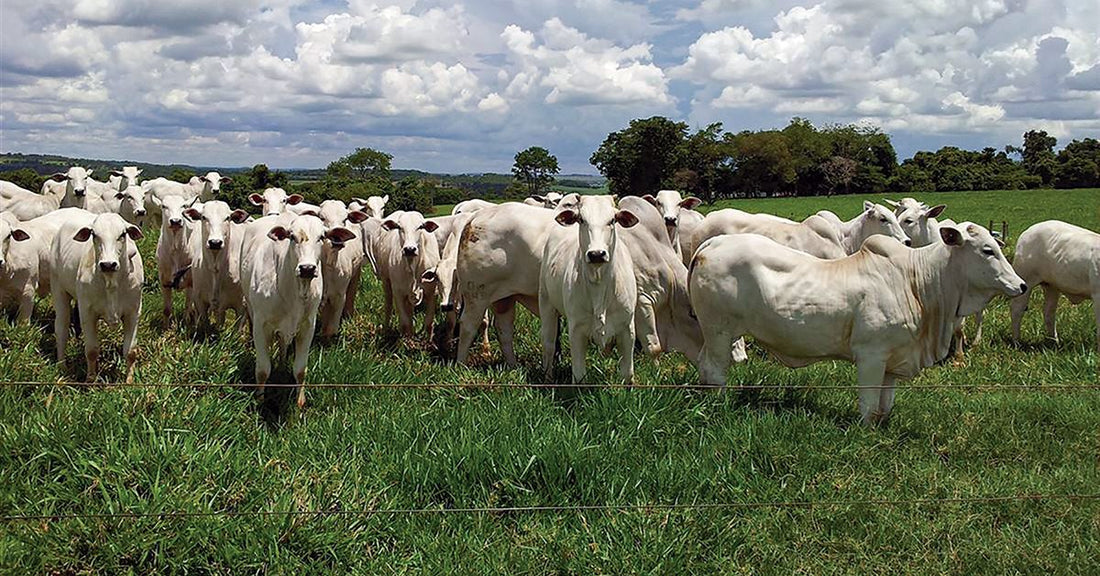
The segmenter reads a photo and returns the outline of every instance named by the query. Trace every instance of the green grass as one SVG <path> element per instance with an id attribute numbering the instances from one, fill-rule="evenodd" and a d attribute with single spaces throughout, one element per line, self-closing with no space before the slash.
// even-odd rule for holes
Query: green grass
<path id="1" fill-rule="evenodd" d="M 307 409 L 287 408 L 288 398 L 262 405 L 249 389 L 0 388 L 0 515 L 186 511 L 341 510 L 499 506 L 941 498 L 1029 493 L 1096 493 L 1100 484 L 1100 392 L 900 390 L 891 426 L 871 431 L 858 426 L 854 390 L 766 390 L 757 394 L 668 390 L 597 390 L 566 397 L 539 390 L 309 390 Z M 531 573 L 1095 573 L 1100 560 L 1100 502 L 1058 500 L 1008 503 L 604 512 L 92 519 L 0 523 L 0 573 L 485 572 Z M 381 294 L 376 281 L 367 277 L 353 318 L 336 341 L 315 346 L 310 361 L 311 382 L 426 382 L 493 383 L 540 381 L 537 321 L 522 312 L 517 330 L 518 371 L 500 368 L 498 349 L 473 369 L 448 365 L 419 341 L 404 342 L 378 327 Z M 1043 342 L 1037 300 L 1025 320 L 1023 345 L 1008 341 L 1008 303 L 998 299 L 986 316 L 986 342 L 969 353 L 965 366 L 944 365 L 923 371 L 916 384 L 1096 384 L 1098 366 L 1089 304 L 1059 309 L 1060 343 Z M 253 367 L 251 347 L 233 330 L 202 336 L 159 320 L 159 292 L 145 295 L 138 382 L 249 382 Z M 929 194 L 924 200 L 949 204 L 945 216 L 976 221 L 1009 220 L 1012 236 L 1034 221 L 1055 217 L 1098 229 L 1097 190 Z M 73 341 L 61 366 L 52 361 L 51 308 L 40 301 L 31 327 L 0 327 L 0 373 L 9 381 L 78 380 L 84 376 L 80 339 Z M 731 370 L 730 384 L 821 386 L 855 381 L 852 366 L 831 362 L 789 371 L 753 351 L 749 362 Z M 861 197 L 737 201 L 727 205 L 800 217 L 826 207 L 848 218 L 860 207 Z M 696 369 L 679 354 L 667 354 L 658 361 L 637 358 L 637 381 L 645 383 L 694 382 Z M 124 376 L 117 329 L 106 334 L 103 368 L 106 381 Z M 616 360 L 589 353 L 595 383 L 613 381 Z M 151 238 L 141 245 L 152 276 Z M 566 361 L 557 374 L 568 381 Z M 285 364 L 275 378 L 288 379 Z"/>

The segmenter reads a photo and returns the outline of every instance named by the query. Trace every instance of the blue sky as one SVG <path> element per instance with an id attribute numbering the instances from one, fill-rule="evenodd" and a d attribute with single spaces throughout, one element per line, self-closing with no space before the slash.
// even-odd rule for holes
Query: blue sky
<path id="1" fill-rule="evenodd" d="M 700 127 L 719 120 L 730 131 L 784 126 L 793 115 L 823 123 L 856 122 L 877 125 L 891 134 L 900 156 L 948 144 L 974 148 L 1019 143 L 1024 130 L 1042 127 L 1062 140 L 1100 136 L 1100 4 L 1094 0 L 824 0 L 817 2 L 745 0 L 685 0 L 674 2 L 607 0 L 392 1 L 216 0 L 4 0 L 0 5 L 0 150 L 224 166 L 320 167 L 360 145 L 392 152 L 395 166 L 445 172 L 508 171 L 515 151 L 539 144 L 558 156 L 564 172 L 594 173 L 587 159 L 608 132 L 624 127 L 631 118 L 664 115 Z"/>

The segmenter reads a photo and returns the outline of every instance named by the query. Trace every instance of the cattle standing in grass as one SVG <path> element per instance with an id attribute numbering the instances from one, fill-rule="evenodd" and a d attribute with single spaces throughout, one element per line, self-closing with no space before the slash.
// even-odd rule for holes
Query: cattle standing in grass
<path id="1" fill-rule="evenodd" d="M 558 333 L 559 317 L 564 314 L 568 328 L 572 361 L 573 383 L 582 383 L 586 374 L 585 358 L 589 342 L 593 340 L 602 348 L 614 342 L 620 355 L 619 376 L 625 384 L 633 381 L 634 316 L 637 299 L 637 286 L 630 252 L 620 240 L 619 228 L 631 228 L 639 221 L 631 212 L 617 209 L 612 196 L 586 196 L 580 198 L 575 207 L 565 208 L 557 213 L 555 220 L 560 226 L 550 229 L 545 243 L 540 274 L 539 303 L 543 352 L 543 368 L 547 379 L 551 378 Z"/>
<path id="2" fill-rule="evenodd" d="M 321 258 L 324 282 L 323 288 L 324 292 L 320 312 L 322 337 L 334 337 L 338 331 L 343 318 L 353 316 L 355 301 L 364 260 L 364 243 L 353 230 L 361 230 L 358 225 L 369 218 L 365 213 L 358 211 L 349 211 L 343 201 L 327 200 L 320 205 L 320 218 L 330 232 Z"/>
<path id="3" fill-rule="evenodd" d="M 16 308 L 15 321 L 21 323 L 29 320 L 33 309 L 34 296 L 38 283 L 38 255 L 31 236 L 14 215 L 6 212 L 0 214 L 0 309 Z M 41 240 L 33 239 L 36 243 Z"/>
<path id="4" fill-rule="evenodd" d="M 920 370 L 944 359 L 950 351 L 951 337 L 959 318 L 981 309 L 995 294 L 1019 295 L 1028 288 L 1006 260 L 992 236 L 978 225 L 961 228 L 941 226 L 942 243 L 914 250 L 886 237 L 873 237 L 854 255 L 833 261 L 821 260 L 754 234 L 720 236 L 707 241 L 695 252 L 689 277 L 690 298 L 704 334 L 704 346 L 699 363 L 700 379 L 707 385 L 725 385 L 732 341 L 748 334 L 783 363 L 794 368 L 833 358 L 855 362 L 858 371 L 859 405 L 864 424 L 884 423 L 892 412 L 895 381 L 915 377 Z"/>
<path id="5" fill-rule="evenodd" d="M 270 216 L 279 215 L 287 211 L 289 205 L 299 204 L 303 201 L 303 197 L 298 194 L 293 194 L 289 195 L 281 188 L 266 188 L 262 194 L 254 193 L 249 196 L 250 202 L 254 205 L 262 208 L 264 216 Z"/>
<path id="6" fill-rule="evenodd" d="M 52 248 L 54 265 L 51 270 L 51 288 L 56 315 L 55 330 L 58 362 L 62 363 L 69 334 L 72 300 L 76 301 L 84 343 L 88 380 L 95 380 L 98 374 L 99 343 L 98 321 L 103 320 L 110 325 L 121 323 L 123 327 L 122 351 L 127 363 L 127 384 L 132 382 L 136 358 L 135 343 L 142 302 L 141 291 L 144 275 L 142 260 L 135 243 L 142 235 L 140 229 L 113 213 L 71 219 L 63 224 L 54 240 Z"/>
<path id="7" fill-rule="evenodd" d="M 680 225 L 681 215 L 686 211 L 691 212 L 703 202 L 699 198 L 693 197 L 683 198 L 677 190 L 661 190 L 655 196 L 647 194 L 643 198 L 658 209 L 664 221 L 668 235 L 674 249 L 682 259 L 683 253 Z M 698 219 L 687 217 L 694 221 L 702 220 L 701 216 Z"/>
<path id="8" fill-rule="evenodd" d="M 910 247 L 912 242 L 900 225 L 895 215 L 885 207 L 865 200 L 863 206 L 863 211 L 854 218 L 848 221 L 842 221 L 835 213 L 826 210 L 818 211 L 816 215 L 832 223 L 836 229 L 846 253 L 850 255 L 859 250 L 865 240 L 874 235 L 883 235 L 893 238 Z"/>
<path id="9" fill-rule="evenodd" d="M 70 207 L 85 208 L 85 203 L 88 181 L 93 171 L 77 166 L 72 166 L 64 173 L 56 173 L 50 176 L 43 184 L 41 190 L 42 195 L 46 196 L 61 197 L 60 207 Z"/>
<path id="10" fill-rule="evenodd" d="M 458 250 L 463 229 L 473 215 L 472 213 L 454 215 L 450 222 L 454 229 L 452 233 L 447 238 L 442 251 L 441 258 L 435 269 L 433 276 L 437 284 L 437 292 L 440 303 L 439 310 L 445 314 L 444 348 L 448 348 L 457 326 L 458 315 L 462 309 L 462 298 L 457 271 Z M 483 316 L 482 328 L 483 332 L 483 349 L 489 349 L 488 331 L 489 319 L 487 311 Z"/>
<path id="11" fill-rule="evenodd" d="M 163 316 L 166 324 L 170 321 L 173 307 L 172 291 L 185 289 L 186 285 L 182 283 L 185 271 L 191 266 L 191 252 L 189 244 L 189 225 L 184 216 L 184 210 L 191 207 L 198 199 L 194 197 L 187 198 L 171 195 L 162 199 L 152 195 L 152 202 L 157 205 L 162 214 L 161 227 L 156 249 L 156 255 L 158 270 L 158 281 L 161 288 L 163 303 Z M 191 309 L 190 301 L 185 309 Z"/>
<path id="12" fill-rule="evenodd" d="M 435 223 L 425 219 L 419 212 L 398 211 L 390 214 L 375 232 L 370 244 L 373 254 L 372 261 L 376 266 L 378 276 L 382 284 L 384 296 L 384 325 L 387 329 L 391 326 L 393 306 L 397 307 L 402 335 L 409 337 L 413 336 L 412 318 L 415 305 L 422 300 L 426 307 L 424 327 L 425 334 L 432 335 L 436 305 L 436 279 L 434 271 L 440 259 L 438 243 L 433 233 L 436 228 Z"/>
<path id="13" fill-rule="evenodd" d="M 236 312 L 239 318 L 245 313 L 242 289 L 239 282 L 239 274 L 231 274 L 231 267 L 239 262 L 239 255 L 233 256 L 233 237 L 242 233 L 240 227 L 250 216 L 243 210 L 231 210 L 227 203 L 220 201 L 212 201 L 204 203 L 196 203 L 181 212 L 191 223 L 192 228 L 189 241 L 190 279 L 188 299 L 195 324 L 202 325 L 209 321 L 209 313 L 214 312 L 216 319 L 215 326 L 220 328 L 224 323 L 226 311 L 231 309 Z"/>
<path id="14" fill-rule="evenodd" d="M 1064 294 L 1073 305 L 1086 300 L 1092 300 L 1097 332 L 1097 349 L 1100 354 L 1100 234 L 1065 222 L 1052 220 L 1034 224 L 1018 237 L 1013 264 L 1017 272 L 1028 284 L 1029 291 L 1011 302 L 1012 330 L 1014 339 L 1019 340 L 1021 319 L 1027 307 L 1031 289 L 1041 285 L 1044 293 L 1044 323 L 1047 337 L 1058 340 L 1055 317 L 1059 296 Z"/>

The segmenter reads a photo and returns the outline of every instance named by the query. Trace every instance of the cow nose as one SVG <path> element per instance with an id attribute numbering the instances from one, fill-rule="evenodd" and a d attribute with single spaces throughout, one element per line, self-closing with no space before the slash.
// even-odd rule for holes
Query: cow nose
<path id="1" fill-rule="evenodd" d="M 406 257 L 415 257 L 418 253 L 418 246 L 403 246 L 403 252 Z"/>
<path id="2" fill-rule="evenodd" d="M 912 242 L 911 239 L 905 239 L 903 242 L 905 246 L 910 247 L 912 246 Z"/>
<path id="3" fill-rule="evenodd" d="M 1020 287 L 1021 291 L 1021 294 L 1026 293 L 1028 290 L 1028 286 L 1025 281 L 1025 283 L 1021 283 Z"/>
<path id="4" fill-rule="evenodd" d="M 138 209 L 134 211 L 135 216 L 145 216 L 146 214 L 146 210 L 144 209 Z"/>
<path id="5" fill-rule="evenodd" d="M 317 269 L 316 265 L 308 264 L 302 264 L 298 266 L 298 273 L 299 277 L 309 279 L 315 278 L 317 273 Z"/>
<path id="6" fill-rule="evenodd" d="M 677 224 L 677 219 L 673 217 L 665 217 L 664 219 L 666 226 L 676 226 Z"/>
<path id="7" fill-rule="evenodd" d="M 85 194 L 85 189 L 74 189 L 74 194 L 77 196 L 84 196 Z"/>
<path id="8" fill-rule="evenodd" d="M 174 228 L 178 228 L 182 226 L 182 219 L 176 218 L 171 218 L 169 221 L 170 227 Z"/>
<path id="9" fill-rule="evenodd" d="M 98 264 L 102 272 L 116 272 L 119 268 L 119 261 L 102 261 Z"/>
<path id="10" fill-rule="evenodd" d="M 593 263 L 606 263 L 608 260 L 608 255 L 606 250 L 589 250 L 587 253 L 588 262 Z"/>
<path id="11" fill-rule="evenodd" d="M 442 312 L 448 313 L 454 311 L 455 308 L 454 304 L 448 303 L 443 303 L 445 304 L 441 304 L 440 308 Z"/>
<path id="12" fill-rule="evenodd" d="M 213 250 L 218 250 L 222 249 L 224 245 L 224 241 L 220 239 L 209 239 L 208 242 L 208 247 Z"/>

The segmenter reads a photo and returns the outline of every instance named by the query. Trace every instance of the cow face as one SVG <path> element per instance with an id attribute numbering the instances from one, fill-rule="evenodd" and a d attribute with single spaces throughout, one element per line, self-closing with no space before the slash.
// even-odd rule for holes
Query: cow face
<path id="1" fill-rule="evenodd" d="M 287 205 L 295 205 L 301 203 L 303 199 L 302 195 L 295 194 L 287 195 L 286 191 L 280 188 L 267 188 L 262 194 L 254 193 L 249 196 L 249 200 L 253 205 L 262 207 L 264 216 L 280 215 L 287 211 Z"/>
<path id="2" fill-rule="evenodd" d="M 138 178 L 142 171 L 134 166 L 127 166 L 119 170 L 113 170 L 111 173 L 111 179 L 112 184 L 116 184 L 115 188 L 120 191 L 124 191 L 131 187 L 139 187 Z"/>
<path id="3" fill-rule="evenodd" d="M 126 222 L 120 215 L 112 213 L 98 215 L 90 227 L 81 228 L 72 238 L 78 242 L 93 241 L 96 270 L 100 273 L 111 275 L 119 271 L 124 263 L 128 263 L 131 253 L 130 241 L 136 241 L 144 237 L 139 228 Z"/>
<path id="4" fill-rule="evenodd" d="M 330 229 L 340 227 L 348 228 L 351 224 L 358 224 L 368 219 L 367 213 L 357 210 L 349 210 L 343 202 L 338 200 L 325 200 L 320 206 L 320 217 L 325 226 Z M 332 239 L 331 244 L 334 249 L 340 249 L 344 247 L 346 241 Z M 352 238 L 355 238 L 354 232 Z"/>
<path id="5" fill-rule="evenodd" d="M 902 229 L 911 240 L 914 247 L 925 246 L 941 240 L 936 232 L 935 220 L 943 211 L 946 205 L 938 205 L 930 208 L 926 205 L 911 198 L 903 198 L 901 202 L 886 201 L 886 203 L 894 207 L 894 213 Z"/>
<path id="6" fill-rule="evenodd" d="M 217 172 L 212 171 L 200 178 L 200 179 L 203 184 L 205 193 L 212 195 L 220 192 L 220 187 L 222 183 L 228 183 L 233 180 L 229 177 L 223 177 Z"/>
<path id="7" fill-rule="evenodd" d="M 9 251 L 13 242 L 22 242 L 31 238 L 27 232 L 15 226 L 10 222 L 4 218 L 0 218 L 0 270 L 4 270 L 9 258 Z"/>
<path id="8" fill-rule="evenodd" d="M 129 203 L 130 209 L 136 221 L 134 223 L 140 226 L 146 215 L 145 201 L 146 197 L 146 191 L 139 185 L 126 185 L 127 180 L 124 178 L 119 181 L 119 185 L 124 187 L 115 192 L 115 198 L 120 202 L 120 209 Z"/>
<path id="9" fill-rule="evenodd" d="M 643 198 L 657 208 L 665 222 L 666 227 L 670 228 L 678 226 L 678 222 L 681 209 L 694 209 L 703 202 L 699 199 L 694 197 L 690 197 L 683 199 L 678 191 L 672 190 L 660 190 L 656 196 L 646 194 Z"/>
<path id="10" fill-rule="evenodd" d="M 87 190 L 87 182 L 93 171 L 77 166 L 72 166 L 64 173 L 55 173 L 50 178 L 59 182 L 66 181 L 66 194 L 80 198 L 85 197 Z"/>
<path id="11" fill-rule="evenodd" d="M 231 210 L 227 203 L 220 201 L 212 201 L 188 208 L 183 211 L 184 216 L 190 221 L 196 223 L 199 227 L 203 249 L 216 252 L 225 248 L 228 244 L 228 239 L 230 232 L 230 223 L 241 224 L 247 220 L 248 214 L 242 210 Z"/>
<path id="12" fill-rule="evenodd" d="M 864 231 L 866 237 L 877 234 L 888 236 L 908 246 L 912 246 L 912 241 L 900 225 L 896 216 L 888 208 L 865 200 L 863 208 L 865 210 L 862 214 Z"/>
<path id="13" fill-rule="evenodd" d="M 187 198 L 173 195 L 160 199 L 155 194 L 149 197 L 162 210 L 162 228 L 167 226 L 167 230 L 174 233 L 182 230 L 184 225 L 184 210 L 193 206 L 198 198 L 193 197 Z"/>
<path id="14" fill-rule="evenodd" d="M 559 204 L 564 197 L 560 192 L 552 191 L 544 195 L 532 195 L 530 198 L 535 201 L 542 204 L 544 208 L 551 209 L 557 208 Z"/>
<path id="15" fill-rule="evenodd" d="M 439 226 L 434 222 L 425 220 L 422 214 L 415 211 L 392 214 L 382 223 L 382 227 L 386 230 L 399 235 L 400 243 L 403 257 L 409 262 L 413 261 L 422 253 L 427 234 L 434 232 Z"/>
<path id="16" fill-rule="evenodd" d="M 432 281 L 437 282 L 436 288 L 437 293 L 440 297 L 440 309 L 444 312 L 451 312 L 457 309 L 459 297 L 456 269 L 457 258 L 445 258 L 439 262 L 432 274 Z"/>
<path id="17" fill-rule="evenodd" d="M 286 241 L 290 243 L 288 255 L 297 277 L 305 281 L 310 281 L 320 276 L 320 262 L 325 241 L 338 241 L 345 242 L 355 236 L 348 229 L 341 227 L 327 229 L 320 218 L 310 215 L 296 217 L 288 224 L 275 226 L 268 232 L 268 237 L 276 242 Z"/>
<path id="18" fill-rule="evenodd" d="M 638 220 L 634 214 L 625 210 L 616 210 L 614 196 L 586 196 L 580 198 L 576 206 L 563 209 L 556 215 L 556 220 L 560 225 L 567 226 L 578 225 L 578 234 L 581 254 L 587 264 L 597 266 L 611 262 L 617 238 L 616 225 L 628 228 L 637 224 Z"/>
<path id="19" fill-rule="evenodd" d="M 371 196 L 365 200 L 356 198 L 355 201 L 359 206 L 357 206 L 358 210 L 363 211 L 369 217 L 381 220 L 384 216 L 384 208 L 389 199 L 389 195 L 383 196 Z"/>
<path id="20" fill-rule="evenodd" d="M 1027 291 L 1027 285 L 1016 273 L 1003 254 L 997 240 L 982 226 L 967 222 L 955 226 L 949 225 L 940 226 L 939 231 L 942 241 L 952 252 L 952 259 L 959 264 L 951 269 L 951 273 L 964 275 L 966 287 L 963 304 L 958 313 L 962 317 L 981 311 L 992 296 L 1002 294 L 1011 297 L 1019 296 Z"/>

